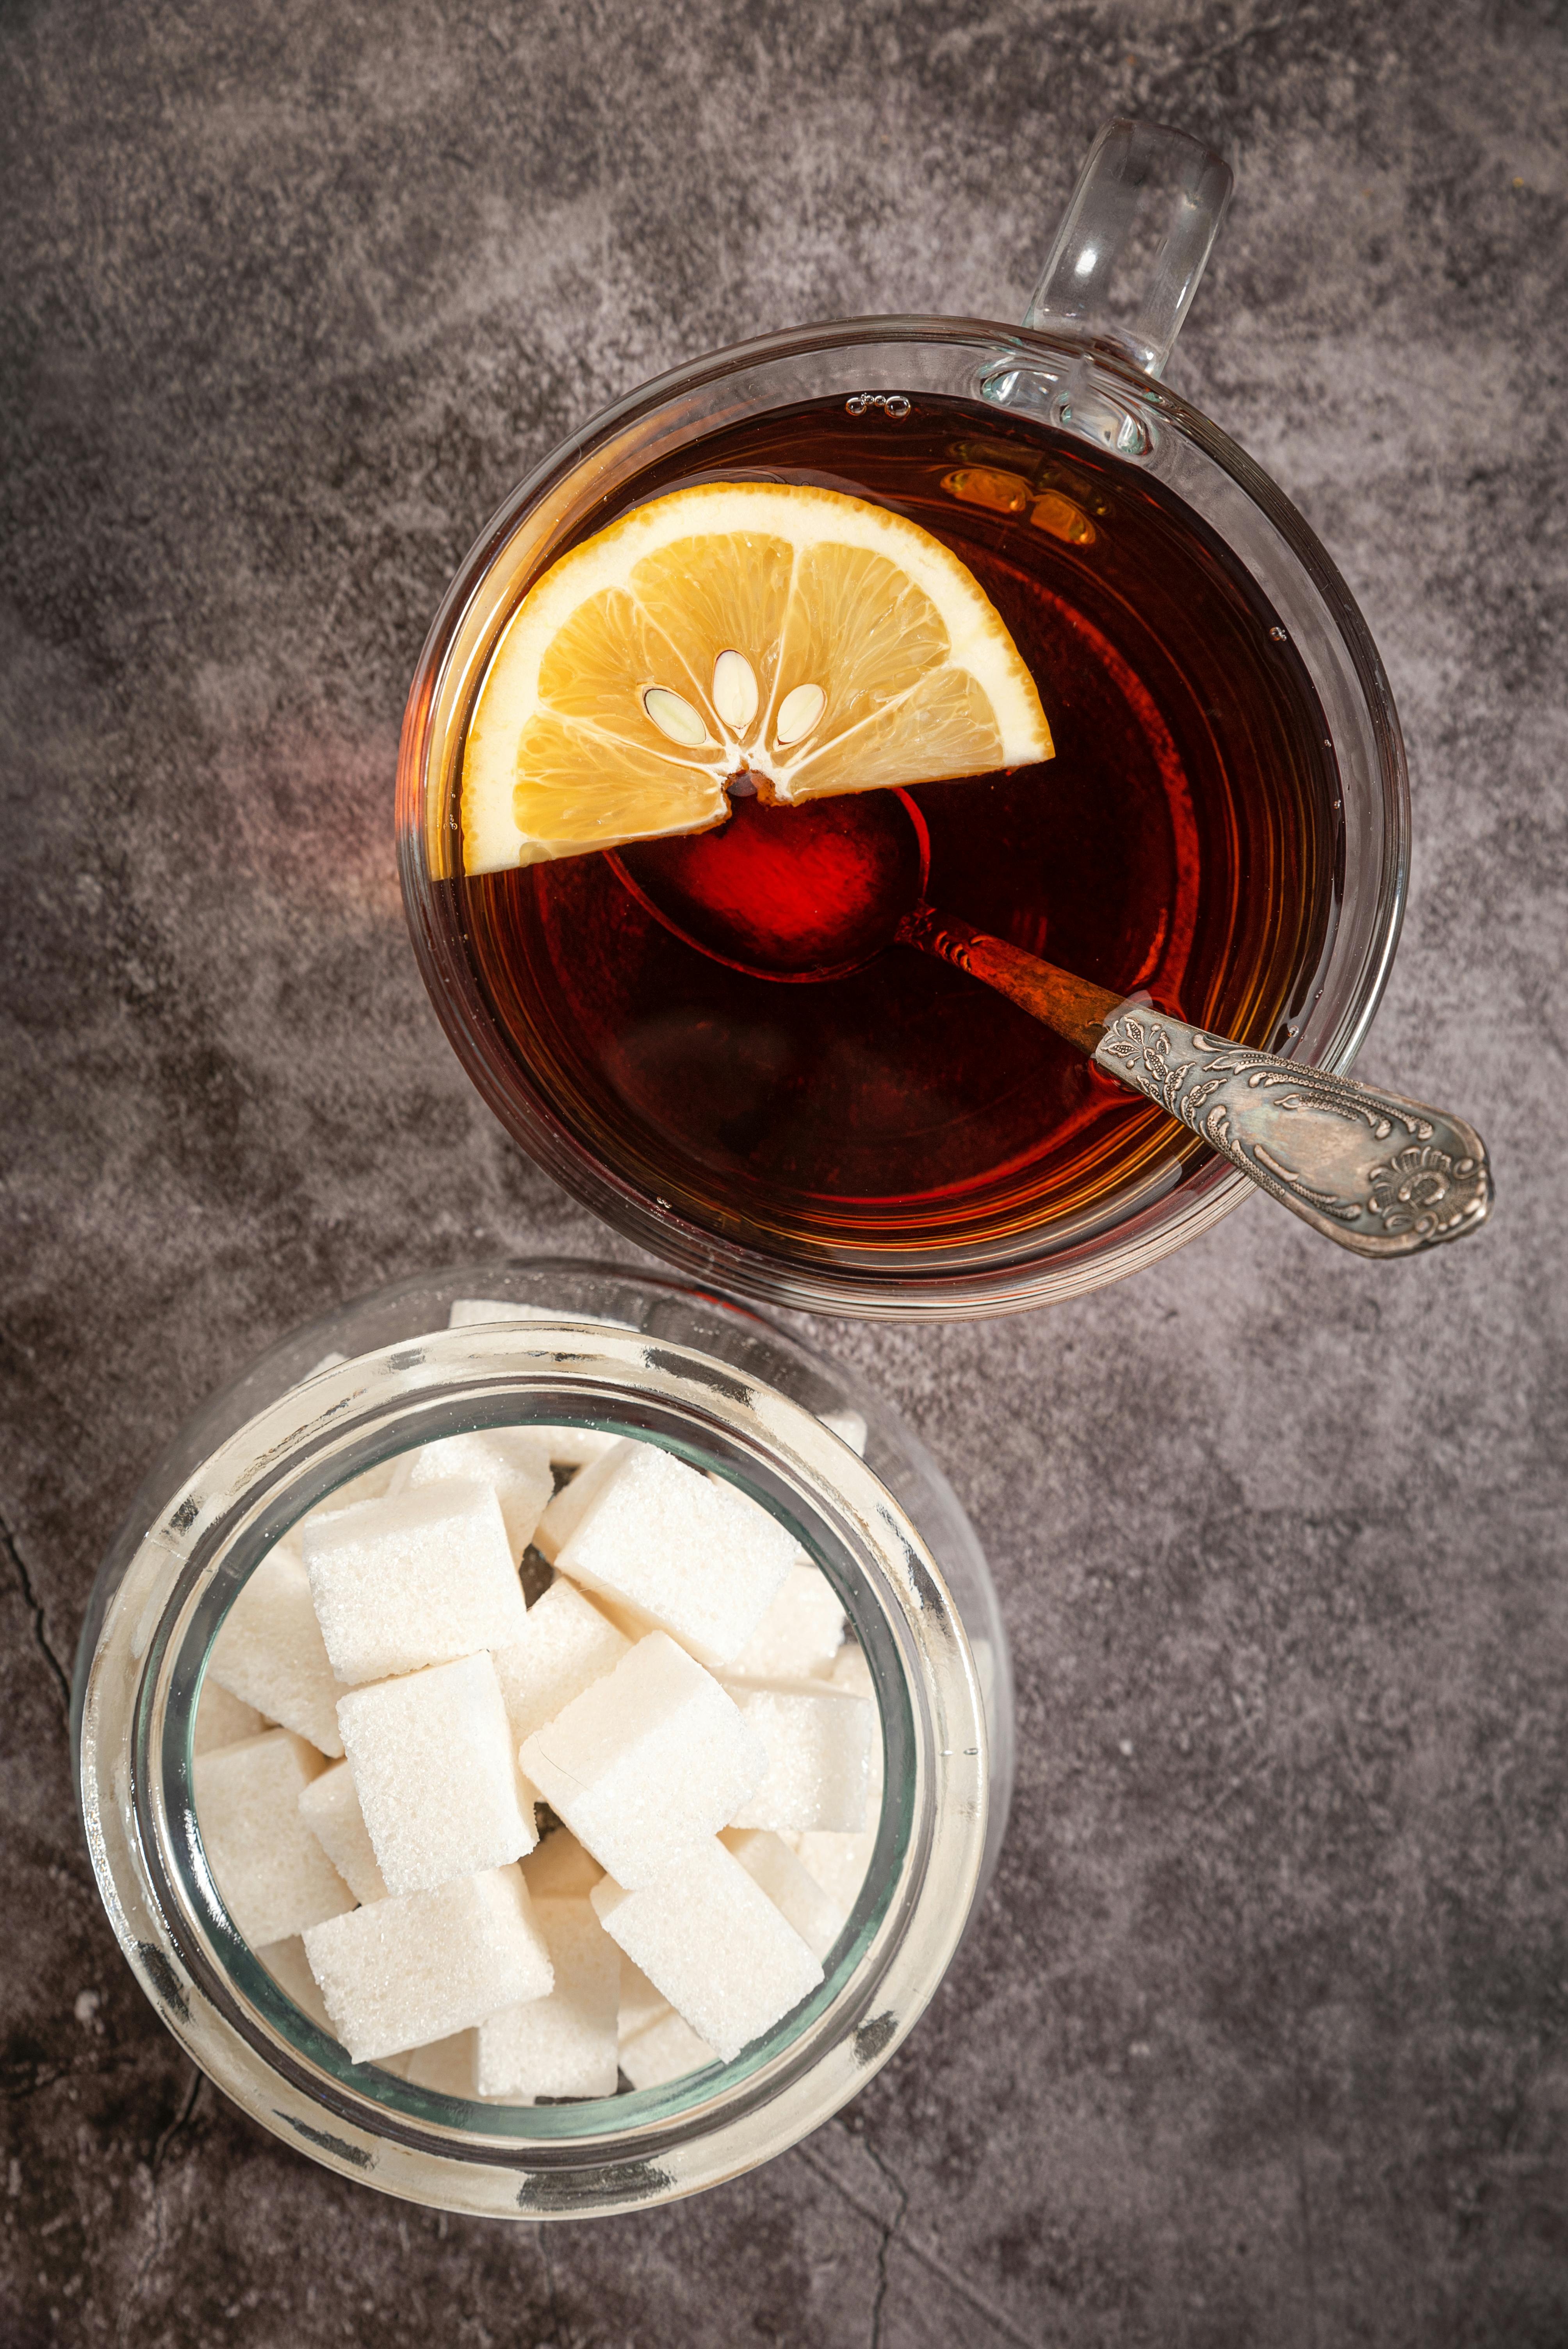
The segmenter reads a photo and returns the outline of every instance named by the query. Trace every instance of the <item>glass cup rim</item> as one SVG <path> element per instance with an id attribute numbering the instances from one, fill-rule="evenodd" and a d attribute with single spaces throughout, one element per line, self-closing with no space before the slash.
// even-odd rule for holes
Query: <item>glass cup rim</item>
<path id="1" fill-rule="evenodd" d="M 398 759 L 397 843 L 405 910 L 420 974 L 451 1046 L 489 1108 L 537 1164 L 614 1228 L 686 1276 L 713 1280 L 761 1303 L 873 1319 L 970 1319 L 1028 1309 L 1087 1291 L 1150 1264 L 1207 1230 L 1253 1193 L 1247 1177 L 1218 1157 L 1140 1208 L 1030 1259 L 884 1280 L 823 1264 L 786 1261 L 683 1220 L 597 1156 L 519 1092 L 485 1020 L 462 1003 L 460 960 L 443 930 L 426 828 L 431 718 L 451 642 L 496 559 L 529 512 L 591 456 L 663 409 L 748 370 L 884 346 L 971 349 L 990 377 L 1008 359 L 1021 371 L 1079 365 L 1129 412 L 1147 419 L 1152 446 L 1191 451 L 1242 496 L 1295 567 L 1349 665 L 1375 761 L 1379 841 L 1369 912 L 1357 939 L 1337 926 L 1318 997 L 1337 979 L 1339 1000 L 1310 1063 L 1342 1073 L 1353 1064 L 1386 989 L 1402 925 L 1408 881 L 1410 821 L 1408 766 L 1390 686 L 1369 629 L 1338 569 L 1304 516 L 1270 476 L 1214 421 L 1106 340 L 960 316 L 891 316 L 823 321 L 771 333 L 681 363 L 628 391 L 553 447 L 496 506 L 448 585 L 424 644 L 407 704 Z"/>
<path id="2" fill-rule="evenodd" d="M 804 1405 L 688 1346 L 565 1316 L 548 1321 L 472 1324 L 400 1342 L 317 1371 L 219 1443 L 149 1526 L 108 1609 L 85 1680 L 78 1747 L 79 1792 L 99 1889 L 120 1943 L 162 2019 L 204 2071 L 274 2133 L 346 2174 L 413 2199 L 512 2218 L 595 2215 L 683 2196 L 770 2157 L 829 2118 L 892 2054 L 928 2002 L 961 1937 L 979 1878 L 987 1826 L 986 1733 L 977 1672 L 955 1608 L 923 1539 L 874 1474 Z M 666 1440 L 676 1424 L 713 1466 L 749 1463 L 757 1495 L 792 1523 L 823 1563 L 851 1561 L 851 1619 L 889 1675 L 878 1709 L 908 1707 L 908 1785 L 884 1811 L 876 1851 L 897 1860 L 821 1992 L 688 2106 L 669 2087 L 604 2104 L 614 2126 L 500 2119 L 480 2129 L 450 2101 L 394 2084 L 370 2098 L 294 2010 L 235 1934 L 201 1857 L 190 1788 L 191 1728 L 206 1657 L 242 1575 L 303 1507 L 372 1461 L 476 1421 L 610 1421 Z"/>

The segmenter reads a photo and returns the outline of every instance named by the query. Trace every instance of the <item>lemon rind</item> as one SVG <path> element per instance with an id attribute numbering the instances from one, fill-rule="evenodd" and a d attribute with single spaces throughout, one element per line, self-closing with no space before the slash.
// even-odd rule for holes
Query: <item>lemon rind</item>
<path id="1" fill-rule="evenodd" d="M 723 817 L 708 791 L 692 818 L 589 840 L 544 839 L 523 833 L 513 812 L 517 745 L 523 723 L 540 708 L 539 676 L 544 656 L 562 626 L 585 601 L 606 589 L 624 586 L 636 563 L 680 539 L 700 535 L 757 535 L 781 539 L 798 550 L 834 543 L 885 555 L 935 603 L 948 629 L 951 665 L 969 671 L 989 701 L 1002 742 L 997 766 L 1010 769 L 1052 756 L 1051 736 L 1035 686 L 995 608 L 962 562 L 922 527 L 880 505 L 816 486 L 719 482 L 674 492 L 635 510 L 559 559 L 525 595 L 501 632 L 485 670 L 465 751 L 462 812 L 465 867 L 471 874 L 585 853 L 633 838 L 665 837 L 707 828 Z M 672 754 L 671 769 L 685 767 L 721 791 L 727 762 Z M 779 798 L 789 800 L 788 776 L 776 780 Z"/>

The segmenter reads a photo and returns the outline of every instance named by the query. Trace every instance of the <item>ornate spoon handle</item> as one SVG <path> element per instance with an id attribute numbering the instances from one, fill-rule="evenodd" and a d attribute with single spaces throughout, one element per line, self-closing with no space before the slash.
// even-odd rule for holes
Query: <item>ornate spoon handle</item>
<path id="1" fill-rule="evenodd" d="M 1493 1193 L 1484 1142 L 1466 1120 L 1368 1085 L 1214 1036 L 1093 986 L 1006 943 L 923 905 L 899 924 L 899 939 L 971 972 L 1088 1053 L 1098 1066 L 1156 1102 L 1317 1231 L 1365 1257 L 1406 1257 L 1464 1235 L 1485 1220 Z"/>
<path id="2" fill-rule="evenodd" d="M 1493 1187 L 1484 1143 L 1476 1130 L 1461 1118 L 1377 1088 L 1218 1038 L 1148 1010 L 1124 1005 L 1109 1023 L 1093 1055 L 1095 1062 L 1159 1103 L 1316 1230 L 1365 1257 L 1407 1256 L 1464 1235 L 1485 1220 Z"/>

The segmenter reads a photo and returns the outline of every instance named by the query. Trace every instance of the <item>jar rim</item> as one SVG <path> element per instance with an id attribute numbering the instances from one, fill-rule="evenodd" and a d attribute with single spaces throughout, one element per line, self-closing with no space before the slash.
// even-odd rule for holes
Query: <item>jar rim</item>
<path id="1" fill-rule="evenodd" d="M 691 1348 L 565 1316 L 557 1322 L 475 1324 L 392 1345 L 316 1371 L 222 1441 L 149 1526 L 107 1615 L 86 1680 L 79 1782 L 94 1865 L 111 1922 L 149 1996 L 191 2055 L 263 2124 L 333 2167 L 387 2190 L 466 2209 L 523 2218 L 591 2215 L 684 2195 L 785 2148 L 853 2095 L 913 2025 L 952 1955 L 973 1900 L 985 1840 L 987 1740 L 975 1663 L 940 1571 L 918 1532 L 876 1475 L 803 1405 Z M 288 2002 L 233 1932 L 201 1853 L 190 1786 L 191 1734 L 205 1661 L 232 1595 L 288 1521 L 373 1459 L 466 1425 L 578 1418 L 645 1434 L 731 1476 L 793 1526 L 840 1586 L 877 1673 L 884 1731 L 902 1765 L 883 1813 L 875 1860 L 893 1870 L 855 1910 L 822 1992 L 691 2097 L 657 2089 L 593 2106 L 502 2108 L 481 2127 L 466 2108 L 378 2074 L 377 2093 Z"/>

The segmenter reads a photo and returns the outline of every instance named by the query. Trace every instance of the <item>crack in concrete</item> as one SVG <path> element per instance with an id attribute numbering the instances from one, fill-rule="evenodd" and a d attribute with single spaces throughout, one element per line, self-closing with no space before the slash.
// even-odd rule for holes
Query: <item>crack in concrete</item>
<path id="1" fill-rule="evenodd" d="M 57 1685 L 66 1721 L 69 1722 L 71 1693 L 70 1677 L 54 1649 L 48 1632 L 43 1602 L 37 1596 L 9 1522 L 0 1515 L 0 1540 L 12 1562 L 32 1621 L 36 1643 L 45 1658 Z"/>
<path id="2" fill-rule="evenodd" d="M 1037 2341 L 1017 2328 L 939 2254 L 913 2235 L 900 2231 L 907 2209 L 907 2201 L 891 2224 L 838 2176 L 829 2164 L 814 2157 L 809 2143 L 795 2146 L 792 2152 L 882 2238 L 879 2253 L 879 2306 L 885 2296 L 886 2265 L 895 2233 L 907 2254 L 995 2329 L 996 2333 L 1018 2349 L 1039 2349 Z M 862 2135 L 859 2138 L 872 2161 L 898 2195 L 904 2191 L 884 2159 L 878 2156 Z M 877 2334 L 873 2333 L 874 2349 L 881 2349 Z"/>
<path id="3" fill-rule="evenodd" d="M 198 2069 L 193 2069 L 191 2083 L 182 2106 L 173 2121 L 156 2141 L 150 2166 L 150 2173 L 156 2182 L 169 2152 L 175 2142 L 190 2125 L 204 2085 L 204 2075 Z"/>
<path id="4" fill-rule="evenodd" d="M 868 2132 L 861 2136 L 861 2142 L 869 2158 L 894 2192 L 898 2203 L 892 2220 L 881 2222 L 877 2259 L 877 2285 L 872 2305 L 870 2349 L 882 2349 L 884 2308 L 889 2284 L 889 2264 L 893 2242 L 899 2234 L 908 2212 L 910 2197 L 907 2189 L 881 2154 L 876 2149 Z"/>
<path id="5" fill-rule="evenodd" d="M 191 2084 L 179 2112 L 155 2142 L 148 2167 L 153 2233 L 152 2241 L 139 2266 L 122 2309 L 116 2337 L 123 2344 L 129 2338 L 128 2332 L 150 2275 L 164 2252 L 167 2239 L 160 2177 L 166 2158 L 177 2139 L 189 2127 L 204 2085 L 204 2075 L 193 2068 Z"/>

